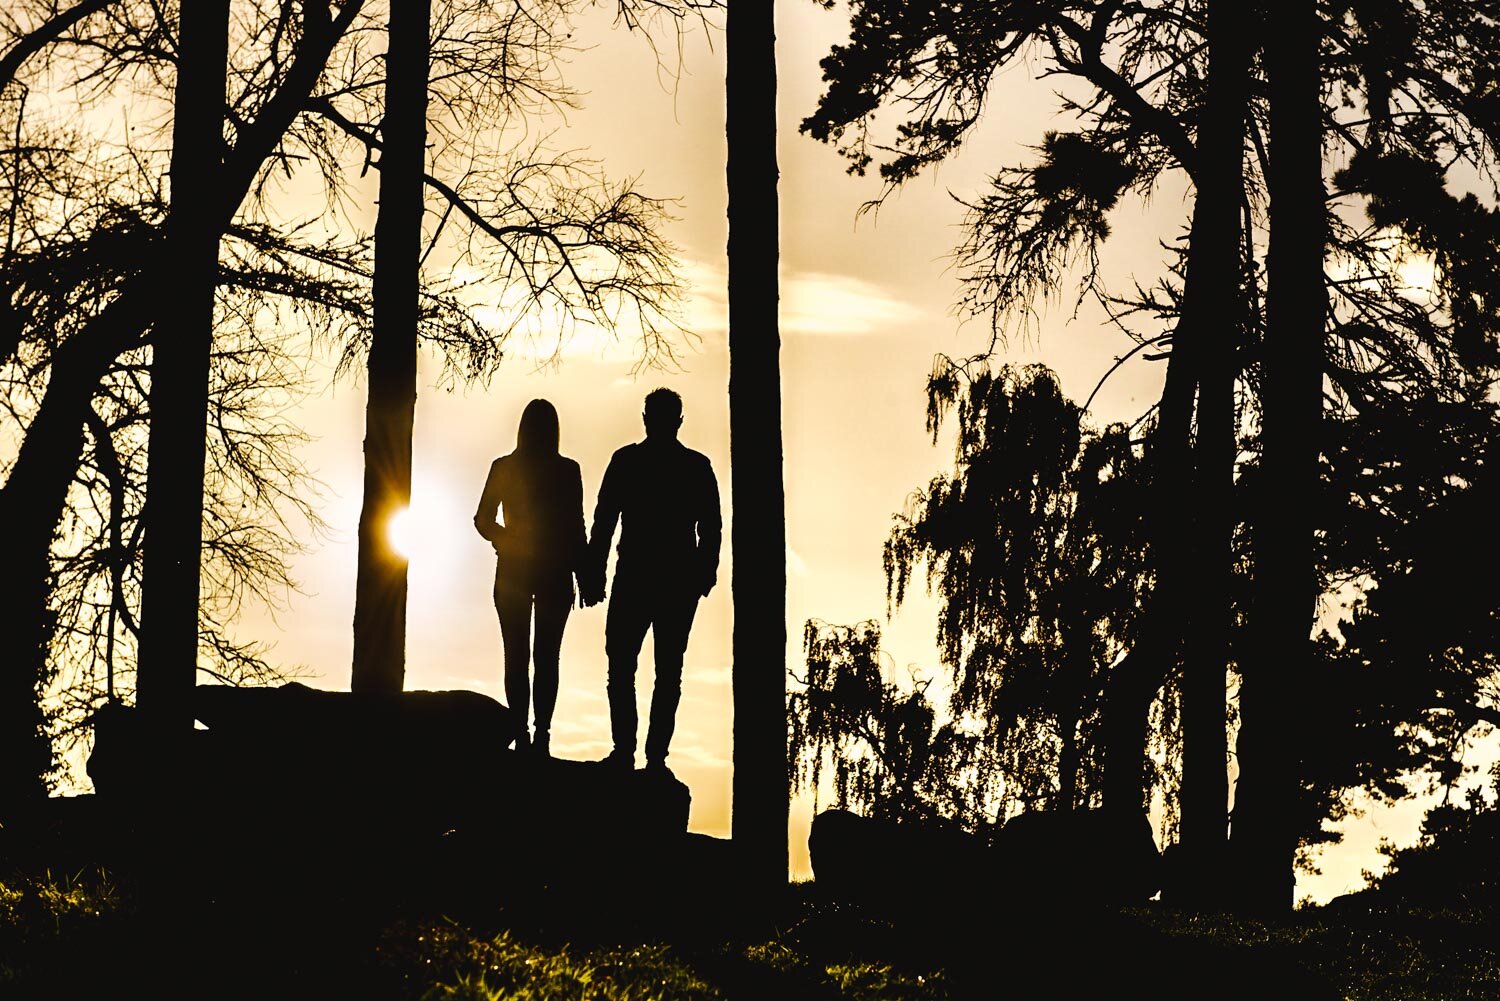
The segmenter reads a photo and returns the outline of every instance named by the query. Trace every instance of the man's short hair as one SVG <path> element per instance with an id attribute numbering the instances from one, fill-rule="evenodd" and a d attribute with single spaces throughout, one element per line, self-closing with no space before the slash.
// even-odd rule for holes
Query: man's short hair
<path id="1" fill-rule="evenodd" d="M 646 396 L 644 406 L 644 415 L 649 418 L 659 415 L 664 418 L 676 420 L 682 417 L 682 400 L 676 392 L 663 387 L 655 389 Z"/>

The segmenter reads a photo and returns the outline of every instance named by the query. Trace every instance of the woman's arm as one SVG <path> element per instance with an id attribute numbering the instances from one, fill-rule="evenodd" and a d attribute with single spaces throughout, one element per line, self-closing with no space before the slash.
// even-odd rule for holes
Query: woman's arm
<path id="1" fill-rule="evenodd" d="M 473 521 L 476 531 L 493 545 L 497 543 L 506 531 L 497 521 L 495 516 L 501 502 L 502 471 L 501 460 L 497 459 L 491 465 Z"/>
<path id="2" fill-rule="evenodd" d="M 583 504 L 583 488 L 580 465 L 572 461 L 571 475 L 568 479 L 568 492 L 566 497 L 564 510 L 567 514 L 568 548 L 570 552 L 569 569 L 576 572 L 584 569 L 588 550 Z"/>

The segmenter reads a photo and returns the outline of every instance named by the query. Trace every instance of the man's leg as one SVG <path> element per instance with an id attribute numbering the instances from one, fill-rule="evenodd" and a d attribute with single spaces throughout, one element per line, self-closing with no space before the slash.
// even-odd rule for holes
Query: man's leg
<path id="1" fill-rule="evenodd" d="M 504 690 L 509 708 L 518 716 L 520 731 L 516 744 L 518 750 L 528 746 L 527 728 L 530 709 L 530 694 L 529 675 L 532 596 L 528 590 L 497 581 L 494 591 L 494 600 L 502 634 Z"/>
<path id="2" fill-rule="evenodd" d="M 680 701 L 682 675 L 686 646 L 699 598 L 693 590 L 680 590 L 657 596 L 654 619 L 655 675 L 646 747 L 648 768 L 664 766 L 675 727 L 675 718 Z"/>
<path id="3" fill-rule="evenodd" d="M 613 754 L 633 759 L 637 737 L 637 719 L 635 695 L 635 678 L 639 653 L 649 624 L 649 611 L 640 594 L 626 582 L 623 587 L 618 573 L 611 589 L 607 610 L 605 634 L 608 663 L 607 692 L 610 711 Z"/>

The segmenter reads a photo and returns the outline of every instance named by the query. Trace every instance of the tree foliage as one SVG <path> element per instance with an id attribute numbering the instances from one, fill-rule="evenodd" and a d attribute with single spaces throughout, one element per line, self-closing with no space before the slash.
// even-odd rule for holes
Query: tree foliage
<path id="1" fill-rule="evenodd" d="M 941 722 L 927 695 L 931 678 L 900 687 L 889 680 L 881 651 L 879 626 L 873 620 L 847 627 L 810 620 L 803 629 L 807 674 L 788 698 L 788 757 L 792 764 L 791 788 L 820 796 L 829 767 L 834 806 L 889 820 L 932 821 L 941 818 L 955 819 L 974 829 L 987 821 L 986 808 L 993 791 L 985 784 L 992 772 L 979 761 L 980 746 L 974 734 L 951 722 Z"/>
<path id="2" fill-rule="evenodd" d="M 952 682 L 941 720 L 922 685 L 909 691 L 895 687 L 880 671 L 877 628 L 807 626 L 808 688 L 792 700 L 793 749 L 804 752 L 803 784 L 815 785 L 820 774 L 809 747 L 834 754 L 838 797 L 910 814 L 926 811 L 968 820 L 1020 807 L 1070 809 L 1098 805 L 1101 761 L 1099 726 L 1107 672 L 1132 642 L 1142 592 L 1150 582 L 1149 554 L 1143 531 L 1142 456 L 1124 426 L 1092 430 L 1046 368 L 963 366 L 940 358 L 929 383 L 928 430 L 937 438 L 949 417 L 955 424 L 954 468 L 914 494 L 895 522 L 884 555 L 891 611 L 903 603 L 919 573 L 939 599 L 939 657 Z"/>

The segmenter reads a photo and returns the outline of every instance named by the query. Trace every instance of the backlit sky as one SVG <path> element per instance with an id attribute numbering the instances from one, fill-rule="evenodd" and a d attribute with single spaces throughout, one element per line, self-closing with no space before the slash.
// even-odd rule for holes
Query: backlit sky
<path id="1" fill-rule="evenodd" d="M 907 495 L 949 464 L 950 454 L 923 433 L 924 383 L 934 354 L 968 355 L 985 347 L 989 331 L 979 322 L 961 328 L 950 309 L 957 285 L 945 258 L 958 239 L 962 209 L 948 194 L 973 194 L 995 168 L 1022 161 L 1052 121 L 1052 93 L 1017 70 L 1001 80 L 986 120 L 960 159 L 911 184 L 874 216 L 855 221 L 858 205 L 879 191 L 877 182 L 847 177 L 837 155 L 795 131 L 819 94 L 818 60 L 846 31 L 845 14 L 801 0 L 778 3 L 781 208 L 783 426 L 788 522 L 788 665 L 801 674 L 800 629 L 809 617 L 843 624 L 879 617 L 893 663 L 936 672 L 934 604 L 918 598 L 886 622 L 880 547 Z M 520 410 L 534 396 L 553 400 L 561 415 L 562 450 L 582 464 L 588 513 L 610 452 L 641 437 L 642 396 L 657 385 L 672 387 L 685 399 L 682 441 L 711 457 L 731 519 L 727 392 L 722 38 L 695 32 L 684 41 L 679 78 L 662 70 L 648 47 L 596 15 L 580 22 L 568 81 L 585 94 L 585 108 L 556 123 L 558 145 L 589 150 L 613 177 L 639 176 L 642 191 L 680 199 L 670 233 L 694 288 L 683 318 L 700 340 L 681 355 L 681 370 L 635 372 L 636 345 L 581 334 L 559 364 L 542 367 L 538 352 L 516 342 L 490 384 L 447 391 L 432 386 L 438 366 L 424 358 L 416 417 L 413 519 L 419 547 L 411 561 L 407 688 L 469 688 L 502 698 L 499 630 L 490 600 L 494 556 L 469 523 L 491 459 L 513 449 Z M 274 660 L 301 667 L 313 685 L 348 686 L 364 402 L 363 383 L 327 380 L 293 415 L 316 437 L 304 456 L 326 487 L 330 537 L 318 540 L 293 566 L 304 591 L 274 615 L 255 614 L 242 625 L 242 636 L 275 643 Z M 729 535 L 719 587 L 702 603 L 687 653 L 682 704 L 670 764 L 692 790 L 692 830 L 728 834 L 731 749 Z M 603 647 L 604 606 L 573 612 L 564 640 L 562 682 L 553 731 L 554 754 L 599 758 L 609 750 Z M 1034 332 L 1007 345 L 1008 360 L 1043 361 L 1059 372 L 1065 392 L 1081 401 L 1129 342 L 1088 305 L 1074 314 L 1070 296 L 1046 311 Z M 1125 203 L 1113 215 L 1105 279 L 1118 287 L 1155 278 L 1161 240 L 1175 237 L 1190 205 L 1182 190 L 1165 190 L 1148 205 Z M 1419 812 L 1411 805 L 1362 820 L 1346 847 L 1326 853 L 1323 876 L 1298 886 L 1320 900 L 1360 885 L 1360 869 L 1381 867 L 1372 847 L 1382 836 L 1410 840 Z M 1134 359 L 1112 378 L 1094 401 L 1095 422 L 1135 418 L 1157 397 L 1162 366 Z M 807 876 L 806 833 L 812 804 L 794 803 L 791 836 L 794 875 Z M 642 704 L 650 697 L 650 640 L 637 683 Z M 667 44 L 660 56 L 674 72 L 678 59 Z"/>

